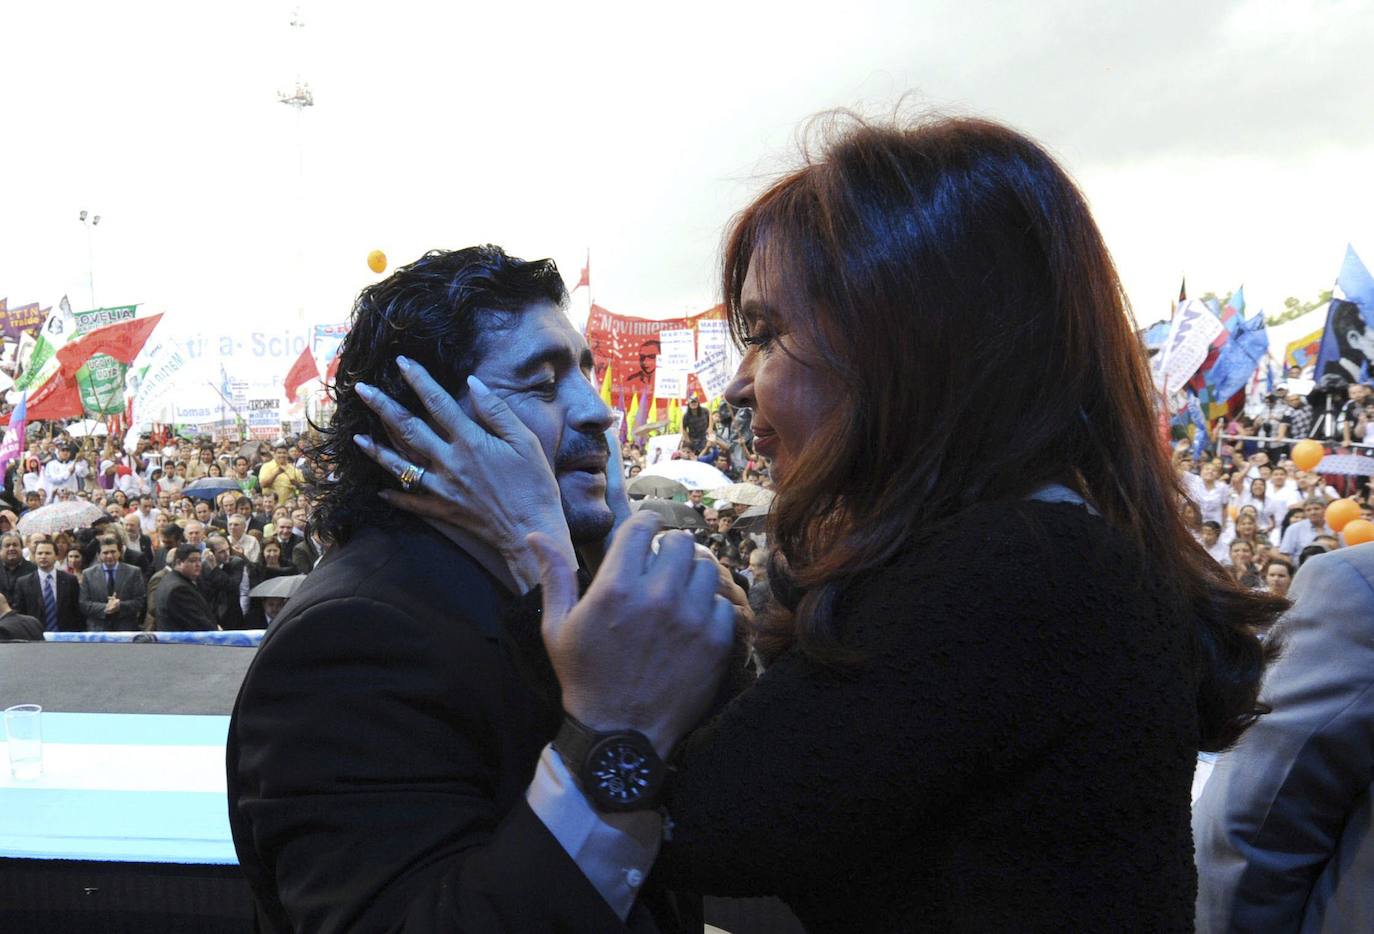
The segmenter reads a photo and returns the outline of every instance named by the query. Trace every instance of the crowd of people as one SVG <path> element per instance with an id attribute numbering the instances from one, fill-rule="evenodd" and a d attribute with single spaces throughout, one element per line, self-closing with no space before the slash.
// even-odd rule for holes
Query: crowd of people
<path id="1" fill-rule="evenodd" d="M 6 469 L 0 512 L 0 624 L 9 632 L 207 631 L 266 628 L 285 602 L 283 596 L 251 598 L 252 588 L 272 578 L 310 573 L 322 555 L 323 547 L 311 530 L 307 492 L 313 469 L 295 439 L 270 443 L 175 439 L 160 444 L 145 435 L 127 452 L 108 441 L 76 440 L 61 424 L 29 424 L 28 449 Z M 89 503 L 91 508 L 61 513 L 75 518 L 26 517 L 62 503 Z"/>

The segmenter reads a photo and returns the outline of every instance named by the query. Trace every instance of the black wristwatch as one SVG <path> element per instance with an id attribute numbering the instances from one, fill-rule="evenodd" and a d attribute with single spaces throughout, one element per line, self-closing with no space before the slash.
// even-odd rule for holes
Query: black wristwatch
<path id="1" fill-rule="evenodd" d="M 584 792 L 599 811 L 624 812 L 658 808 L 668 769 L 646 736 L 635 730 L 597 732 L 568 714 L 552 744 L 569 769 L 580 781 Z"/>

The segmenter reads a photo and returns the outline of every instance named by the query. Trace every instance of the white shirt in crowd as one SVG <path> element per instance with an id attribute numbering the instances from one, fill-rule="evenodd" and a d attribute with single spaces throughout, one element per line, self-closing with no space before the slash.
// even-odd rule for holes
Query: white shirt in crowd
<path id="1" fill-rule="evenodd" d="M 1201 477 L 1191 473 L 1184 473 L 1183 482 L 1188 496 L 1198 507 L 1203 521 L 1215 521 L 1224 528 L 1226 524 L 1226 507 L 1230 501 L 1232 491 L 1228 485 L 1219 480 L 1215 481 L 1210 491 Z"/>
<path id="2" fill-rule="evenodd" d="M 78 481 L 89 474 L 89 467 L 84 460 L 69 460 L 64 462 L 55 458 L 43 466 L 42 477 L 43 487 L 47 495 L 47 501 L 51 503 L 55 490 L 66 490 L 74 493 L 78 491 Z"/>

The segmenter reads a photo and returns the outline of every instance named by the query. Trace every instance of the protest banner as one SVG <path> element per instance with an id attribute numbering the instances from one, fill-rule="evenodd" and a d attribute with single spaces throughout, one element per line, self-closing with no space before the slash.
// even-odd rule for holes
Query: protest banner
<path id="1" fill-rule="evenodd" d="M 722 396 L 729 382 L 730 375 L 727 367 L 725 346 L 721 346 L 717 349 L 701 354 L 693 371 L 708 401 Z"/>
<path id="2" fill-rule="evenodd" d="M 1205 304 L 1196 300 L 1190 300 L 1181 307 L 1172 327 L 1168 341 L 1155 359 L 1154 382 L 1157 389 L 1163 390 L 1166 386 L 1172 391 L 1184 386 L 1209 356 L 1213 341 L 1225 331 L 1225 325 Z"/>
<path id="3" fill-rule="evenodd" d="M 699 336 L 701 327 L 705 322 L 713 343 L 723 340 L 725 321 L 724 306 L 718 306 L 697 315 L 672 319 L 654 320 L 615 314 L 594 303 L 590 310 L 585 335 L 595 361 L 594 383 L 601 387 L 608 366 L 612 375 L 610 390 L 612 397 L 629 399 L 639 393 L 647 395 L 655 389 L 655 373 L 660 364 L 660 355 L 663 351 L 663 332 L 688 331 Z M 681 399 L 696 380 L 690 370 L 701 350 L 699 345 L 692 350 L 692 357 L 678 373 L 687 377 Z M 680 361 L 686 348 L 681 338 L 671 337 L 669 341 Z M 655 394 L 661 401 L 669 398 Z"/>

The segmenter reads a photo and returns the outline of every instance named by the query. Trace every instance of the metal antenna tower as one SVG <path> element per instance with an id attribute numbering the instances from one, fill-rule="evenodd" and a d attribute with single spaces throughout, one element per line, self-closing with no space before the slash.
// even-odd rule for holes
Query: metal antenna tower
<path id="1" fill-rule="evenodd" d="M 314 106 L 313 94 L 308 81 L 302 79 L 299 69 L 301 58 L 305 23 L 298 5 L 292 10 L 290 24 L 293 34 L 293 49 L 298 67 L 294 87 L 289 90 L 277 92 L 278 101 L 292 108 L 295 112 L 297 153 L 297 180 L 295 185 L 297 198 L 296 234 L 297 238 L 296 275 L 298 324 L 304 327 L 306 321 L 305 308 L 305 234 L 304 230 L 305 202 L 304 131 L 303 116 L 306 108 Z"/>

